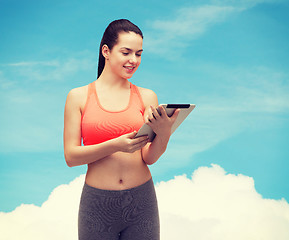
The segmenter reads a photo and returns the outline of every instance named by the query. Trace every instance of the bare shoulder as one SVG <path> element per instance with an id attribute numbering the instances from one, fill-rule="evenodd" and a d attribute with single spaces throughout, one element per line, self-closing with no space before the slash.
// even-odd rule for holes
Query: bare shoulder
<path id="1" fill-rule="evenodd" d="M 151 90 L 146 88 L 138 87 L 140 93 L 144 103 L 145 107 L 147 107 L 151 105 L 156 106 L 158 105 L 158 101 L 157 96 L 155 92 Z"/>
<path id="2" fill-rule="evenodd" d="M 68 94 L 68 97 L 75 98 L 77 98 L 87 94 L 88 86 L 89 85 L 86 85 L 84 86 L 72 89 Z"/>
<path id="3" fill-rule="evenodd" d="M 66 104 L 73 105 L 71 106 L 77 107 L 81 109 L 83 109 L 84 106 L 86 102 L 88 89 L 88 85 L 86 85 L 81 87 L 75 88 L 71 90 L 70 91 L 67 96 Z"/>

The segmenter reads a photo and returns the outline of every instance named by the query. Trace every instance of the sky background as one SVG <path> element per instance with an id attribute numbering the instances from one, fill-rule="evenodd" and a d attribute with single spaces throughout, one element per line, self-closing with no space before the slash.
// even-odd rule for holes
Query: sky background
<path id="1" fill-rule="evenodd" d="M 167 1 L 88 1 L 65 0 L 38 1 L 0 0 L 0 174 L 0 219 L 8 226 L 7 219 L 13 216 L 14 210 L 31 206 L 41 208 L 46 204 L 59 186 L 72 186 L 75 181 L 81 186 L 86 166 L 68 168 L 63 157 L 63 114 L 66 97 L 70 89 L 88 84 L 96 79 L 97 60 L 99 44 L 105 28 L 113 19 L 126 18 L 139 26 L 144 34 L 144 50 L 140 67 L 131 80 L 136 85 L 154 90 L 157 94 L 160 103 L 195 103 L 197 107 L 172 136 L 167 151 L 158 162 L 150 167 L 154 181 L 158 186 L 160 198 L 167 196 L 171 198 L 177 183 L 190 193 L 185 187 L 187 182 L 191 183 L 192 194 L 203 196 L 204 189 L 213 184 L 204 197 L 214 200 L 218 194 L 213 189 L 227 189 L 225 193 L 243 199 L 243 190 L 237 191 L 238 186 L 243 186 L 263 203 L 268 200 L 284 209 L 280 212 L 288 215 L 280 217 L 289 223 L 289 150 L 288 146 L 289 138 L 289 2 L 284 0 L 255 0 Z M 169 230 L 175 216 L 189 218 L 176 210 L 171 216 L 164 208 L 163 212 L 165 227 Z M 197 230 L 213 226 L 213 222 L 205 223 L 202 218 L 192 234 L 198 234 Z M 160 193 L 166 184 L 171 187 L 169 193 Z M 208 209 L 202 199 L 194 204 L 204 204 L 204 212 Z M 78 194 L 71 194 L 71 198 L 55 198 L 69 201 Z M 230 185 L 232 179 L 236 179 L 236 185 Z M 199 216 L 209 217 L 198 212 Z M 219 177 L 226 180 L 218 182 Z M 236 214 L 236 219 L 240 219 L 240 215 Z M 283 236 L 289 236 L 288 230 Z M 183 199 L 178 199 L 180 205 Z"/>

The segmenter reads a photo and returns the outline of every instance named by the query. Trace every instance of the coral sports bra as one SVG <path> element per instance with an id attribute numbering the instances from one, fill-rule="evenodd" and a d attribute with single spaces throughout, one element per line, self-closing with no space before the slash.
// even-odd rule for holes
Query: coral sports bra
<path id="1" fill-rule="evenodd" d="M 120 111 L 110 111 L 106 110 L 102 107 L 100 103 L 97 95 L 94 81 L 88 85 L 88 91 L 87 100 L 84 109 L 82 113 L 81 124 L 81 132 L 84 145 L 89 145 L 101 143 L 111 139 L 116 138 L 124 134 L 130 133 L 134 131 L 138 131 L 144 122 L 143 116 L 145 107 L 137 86 L 130 83 L 130 97 L 128 106 L 124 109 Z"/>

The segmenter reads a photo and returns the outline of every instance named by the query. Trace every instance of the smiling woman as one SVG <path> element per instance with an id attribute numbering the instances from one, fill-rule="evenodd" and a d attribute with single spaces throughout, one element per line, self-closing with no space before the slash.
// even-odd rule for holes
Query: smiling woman
<path id="1" fill-rule="evenodd" d="M 120 21 L 115 21 L 110 24 L 106 29 L 103 35 L 100 45 L 99 53 L 98 74 L 98 78 L 99 78 L 105 66 L 105 57 L 102 52 L 102 48 L 104 47 L 109 49 L 113 49 L 118 42 L 119 44 L 120 38 L 120 32 L 123 38 L 125 38 L 125 37 L 123 33 L 135 34 L 136 39 L 137 38 L 141 38 L 138 42 L 138 47 L 142 47 L 142 42 L 143 36 L 142 32 L 138 27 L 127 20 L 118 20 Z M 126 46 L 122 46 L 121 48 L 123 55 L 127 55 L 132 52 L 132 49 L 131 49 Z M 138 56 L 140 57 L 140 53 L 142 52 L 142 49 L 137 49 Z"/>
<path id="2" fill-rule="evenodd" d="M 119 239 L 124 240 L 137 239 L 158 240 L 160 236 L 158 208 L 156 196 L 151 174 L 147 165 L 155 163 L 165 151 L 171 134 L 171 128 L 178 114 L 177 109 L 172 117 L 168 117 L 163 107 L 159 106 L 156 94 L 151 90 L 138 87 L 128 81 L 138 68 L 141 62 L 143 36 L 141 30 L 128 20 L 122 19 L 111 22 L 104 33 L 100 46 L 98 73 L 98 79 L 85 86 L 71 90 L 67 97 L 64 120 L 64 149 L 65 157 L 68 167 L 87 164 L 88 168 L 86 175 L 80 203 L 78 224 L 79 240 L 90 239 Z M 144 122 L 148 123 L 157 134 L 153 142 L 148 143 L 148 137 L 144 136 L 137 138 L 133 138 Z"/>
<path id="3" fill-rule="evenodd" d="M 102 73 L 105 75 L 113 73 L 113 74 L 117 75 L 121 78 L 126 79 L 131 78 L 134 73 L 137 69 L 141 62 L 142 44 L 142 37 L 134 32 L 130 32 L 126 33 L 119 33 L 118 41 L 110 51 L 109 47 L 106 45 L 102 45 L 102 53 L 107 63 L 104 68 Z"/>

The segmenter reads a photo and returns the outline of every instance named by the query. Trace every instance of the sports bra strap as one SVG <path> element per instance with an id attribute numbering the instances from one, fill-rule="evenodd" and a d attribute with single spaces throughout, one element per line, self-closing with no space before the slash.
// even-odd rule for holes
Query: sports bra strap
<path id="1" fill-rule="evenodd" d="M 95 93 L 95 89 L 94 85 L 95 87 L 94 82 L 91 82 L 88 86 L 88 96 L 87 94 L 88 98 L 91 94 Z"/>
<path id="2" fill-rule="evenodd" d="M 137 94 L 143 108 L 145 108 L 145 106 L 141 95 L 137 86 L 133 84 L 131 84 L 131 85 L 133 92 L 135 92 Z"/>

